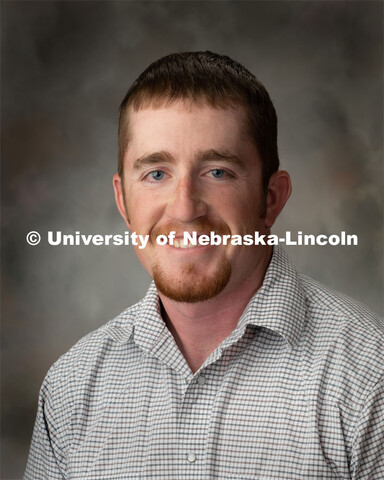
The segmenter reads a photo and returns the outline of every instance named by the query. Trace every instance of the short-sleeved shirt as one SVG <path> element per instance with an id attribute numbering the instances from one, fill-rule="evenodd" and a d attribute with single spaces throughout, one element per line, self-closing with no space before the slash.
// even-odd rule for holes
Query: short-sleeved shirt
<path id="1" fill-rule="evenodd" d="M 247 305 L 235 329 L 212 353 L 196 373 L 192 373 L 161 316 L 161 306 L 155 285 L 151 285 L 145 298 L 99 329 L 83 338 L 54 364 L 43 383 L 25 479 L 128 480 L 144 479 L 169 480 L 241 480 L 354 479 L 379 480 L 384 478 L 384 321 L 366 307 L 296 272 L 284 251 L 275 247 L 263 284 Z"/>

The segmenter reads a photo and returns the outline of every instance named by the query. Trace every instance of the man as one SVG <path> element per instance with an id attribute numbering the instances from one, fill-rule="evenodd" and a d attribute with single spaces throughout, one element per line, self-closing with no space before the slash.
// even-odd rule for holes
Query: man
<path id="1" fill-rule="evenodd" d="M 201 237 L 212 232 L 220 236 L 254 234 L 267 235 L 292 191 L 287 172 L 278 170 L 276 113 L 267 92 L 252 74 L 228 57 L 199 52 L 170 55 L 152 64 L 135 82 L 122 102 L 119 129 L 119 171 L 113 179 L 117 206 L 129 229 L 150 239 L 145 249 L 136 248 L 137 256 L 154 280 L 145 298 L 100 329 L 81 340 L 51 368 L 41 389 L 38 413 L 25 478 L 30 479 L 274 479 L 384 479 L 384 388 L 384 329 L 382 320 L 362 305 L 298 274 L 281 248 L 267 245 L 197 245 L 183 240 L 185 232 Z M 175 239 L 164 246 L 156 242 L 161 234 Z"/>

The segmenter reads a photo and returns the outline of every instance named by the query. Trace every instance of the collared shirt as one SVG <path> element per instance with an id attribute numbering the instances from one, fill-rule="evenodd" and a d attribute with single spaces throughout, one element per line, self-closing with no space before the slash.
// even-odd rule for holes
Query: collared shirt
<path id="1" fill-rule="evenodd" d="M 297 273 L 281 248 L 275 248 L 263 285 L 252 298 L 239 320 L 237 327 L 215 350 L 196 373 L 192 373 L 161 317 L 159 297 L 153 283 L 144 299 L 101 328 L 85 337 L 52 366 L 43 384 L 25 479 L 127 480 L 131 479 L 198 480 L 220 479 L 235 480 L 357 479 L 379 480 L 384 478 L 384 325 L 382 320 L 366 307 Z"/>

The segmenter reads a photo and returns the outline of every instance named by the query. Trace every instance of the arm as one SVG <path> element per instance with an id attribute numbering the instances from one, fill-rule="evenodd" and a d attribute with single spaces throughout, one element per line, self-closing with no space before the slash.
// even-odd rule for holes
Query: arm
<path id="1" fill-rule="evenodd" d="M 59 438 L 57 429 L 55 427 L 55 411 L 52 404 L 50 388 L 51 388 L 49 374 L 44 381 L 40 391 L 37 416 L 34 428 L 27 466 L 24 476 L 24 480 L 63 480 L 67 477 L 64 472 L 65 458 L 59 444 Z"/>
<path id="2" fill-rule="evenodd" d="M 352 480 L 371 480 L 384 478 L 384 376 L 382 376 L 368 395 L 361 412 L 359 420 L 355 430 L 352 447 L 352 455 L 351 464 Z"/>

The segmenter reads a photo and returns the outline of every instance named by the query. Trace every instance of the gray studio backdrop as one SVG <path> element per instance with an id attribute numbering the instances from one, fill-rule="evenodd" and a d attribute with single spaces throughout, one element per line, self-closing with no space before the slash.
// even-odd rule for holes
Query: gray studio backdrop
<path id="1" fill-rule="evenodd" d="M 111 234 L 124 232 L 124 224 L 115 207 L 111 180 L 116 168 L 117 149 L 116 140 L 118 106 L 132 81 L 152 61 L 170 52 L 207 49 L 234 57 L 252 71 L 267 86 L 279 115 L 279 147 L 282 166 L 292 174 L 293 194 L 273 231 L 280 233 L 286 230 L 329 234 L 344 231 L 359 235 L 358 247 L 290 247 L 288 252 L 299 270 L 382 311 L 382 206 L 383 4 L 379 2 L 277 2 L 207 1 L 149 2 L 12 2 L 2 1 L 2 111 L 3 246 L 2 425 L 2 479 L 21 478 L 34 422 L 39 387 L 50 365 L 82 336 L 106 322 L 144 294 L 150 279 L 137 262 L 132 247 L 54 247 L 46 244 L 47 231 Z M 24 238 L 30 230 L 40 231 L 44 239 L 39 246 L 29 246 Z"/>

